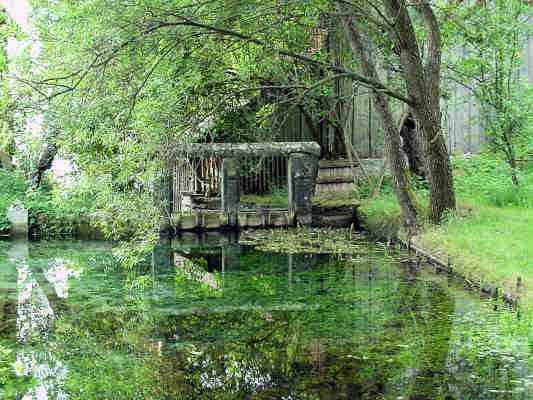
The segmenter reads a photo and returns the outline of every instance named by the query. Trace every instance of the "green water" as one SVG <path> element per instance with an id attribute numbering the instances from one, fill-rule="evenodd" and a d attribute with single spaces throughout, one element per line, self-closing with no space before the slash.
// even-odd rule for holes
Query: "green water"
<path id="1" fill-rule="evenodd" d="M 467 292 L 448 276 L 414 268 L 403 261 L 404 254 L 391 254 L 379 246 L 361 241 L 361 253 L 349 256 L 318 254 L 285 255 L 259 252 L 237 244 L 214 245 L 195 240 L 159 247 L 150 262 L 134 271 L 124 271 L 111 256 L 111 244 L 99 242 L 45 242 L 25 244 L 0 243 L 0 399 L 457 399 L 533 399 L 533 373 L 529 367 L 528 324 L 500 305 Z"/>

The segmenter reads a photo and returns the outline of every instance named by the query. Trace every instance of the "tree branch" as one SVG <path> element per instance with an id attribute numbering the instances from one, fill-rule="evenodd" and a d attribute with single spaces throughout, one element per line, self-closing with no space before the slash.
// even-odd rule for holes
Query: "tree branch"
<path id="1" fill-rule="evenodd" d="M 420 0 L 415 3 L 415 8 L 421 17 L 426 27 L 428 42 L 428 53 L 425 65 L 426 84 L 431 94 L 432 99 L 440 99 L 440 81 L 442 42 L 441 34 L 439 24 L 435 15 L 429 3 L 424 0 Z"/>
<path id="2" fill-rule="evenodd" d="M 280 54 L 308 64 L 314 65 L 339 74 L 343 74 L 351 79 L 359 82 L 371 88 L 403 102 L 409 105 L 413 104 L 412 100 L 401 94 L 387 87 L 380 82 L 347 69 L 341 66 L 327 64 L 307 56 L 295 53 L 286 49 L 279 49 L 263 41 L 239 32 L 206 24 L 196 21 L 184 16 L 174 16 L 181 20 L 178 22 L 169 22 L 161 23 L 159 27 L 181 26 L 186 25 L 202 29 L 208 32 L 216 33 L 246 41 L 256 44 L 265 48 L 270 49 Z"/>

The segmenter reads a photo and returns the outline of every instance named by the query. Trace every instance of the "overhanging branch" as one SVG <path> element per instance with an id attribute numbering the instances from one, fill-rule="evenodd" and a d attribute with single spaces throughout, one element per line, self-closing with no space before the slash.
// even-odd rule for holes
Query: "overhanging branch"
<path id="1" fill-rule="evenodd" d="M 181 21 L 173 23 L 166 22 L 161 24 L 161 27 L 177 26 L 181 26 L 185 25 L 203 29 L 207 31 L 244 40 L 275 51 L 279 54 L 295 59 L 308 64 L 314 65 L 333 72 L 344 75 L 349 78 L 375 90 L 379 91 L 388 96 L 401 101 L 409 105 L 414 105 L 413 101 L 402 94 L 389 88 L 378 81 L 362 75 L 340 66 L 324 63 L 307 56 L 292 52 L 286 49 L 282 49 L 276 48 L 266 42 L 239 32 L 206 24 L 196 21 L 184 16 L 175 16 Z"/>

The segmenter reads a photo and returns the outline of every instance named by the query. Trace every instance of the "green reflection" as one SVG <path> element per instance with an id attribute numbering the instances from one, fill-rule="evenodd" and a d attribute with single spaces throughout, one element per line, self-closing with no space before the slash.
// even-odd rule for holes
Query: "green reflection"
<path id="1" fill-rule="evenodd" d="M 47 242 L 30 244 L 27 260 L 13 262 L 10 244 L 0 245 L 0 371 L 5 375 L 0 382 L 4 398 L 35 396 L 43 387 L 50 398 L 101 399 L 505 399 L 529 399 L 529 347 L 522 330 L 527 321 L 517 321 L 510 311 L 494 311 L 490 305 L 461 290 L 445 276 L 436 277 L 409 268 L 379 247 L 359 239 L 357 254 L 342 255 L 265 253 L 237 245 L 235 239 L 213 238 L 158 248 L 152 259 L 134 271 L 126 271 L 114 262 L 109 244 L 93 242 Z M 36 321 L 43 309 L 44 298 L 54 314 L 47 313 L 46 324 L 31 324 L 25 329 L 32 334 L 22 341 L 23 321 Z M 22 298 L 28 289 L 20 284 L 26 267 L 32 282 L 30 297 Z M 55 372 L 43 380 L 41 369 Z"/>

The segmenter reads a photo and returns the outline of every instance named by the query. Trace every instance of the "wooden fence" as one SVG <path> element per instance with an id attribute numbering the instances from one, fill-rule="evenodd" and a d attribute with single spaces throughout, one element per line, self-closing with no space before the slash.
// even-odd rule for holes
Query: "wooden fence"
<path id="1" fill-rule="evenodd" d="M 383 131 L 381 123 L 367 89 L 355 87 L 350 79 L 343 79 L 338 82 L 335 89 L 339 98 L 343 99 L 342 110 L 346 119 L 346 132 L 354 147 L 358 152 L 361 158 L 381 158 L 383 154 Z M 450 98 L 442 101 L 443 119 L 443 125 L 447 139 L 447 144 L 451 153 L 461 154 L 478 152 L 487 141 L 478 105 L 469 91 L 460 85 L 446 82 L 451 94 Z M 314 140 L 312 131 L 308 126 L 304 115 L 296 109 L 282 110 L 285 119 L 279 134 L 279 141 L 303 141 Z M 321 125 L 319 129 L 320 133 L 320 143 L 323 149 L 323 159 L 329 159 L 343 158 L 344 154 L 334 129 Z M 533 86 L 533 36 L 524 45 L 521 73 L 522 78 L 526 80 Z M 329 50 L 338 55 L 338 62 L 342 63 L 343 54 L 342 45 L 329 43 Z M 394 101 L 391 103 L 398 121 L 405 108 Z M 381 69 L 382 79 L 386 80 L 386 71 Z"/>
<path id="2" fill-rule="evenodd" d="M 463 87 L 457 84 L 450 84 L 451 92 L 451 96 L 449 100 L 443 102 L 443 122 L 448 141 L 447 144 L 452 153 L 461 154 L 479 152 L 487 140 L 478 104 L 469 91 Z M 530 37 L 524 45 L 524 50 L 522 54 L 522 67 L 520 73 L 522 79 L 533 85 L 533 37 Z"/>

